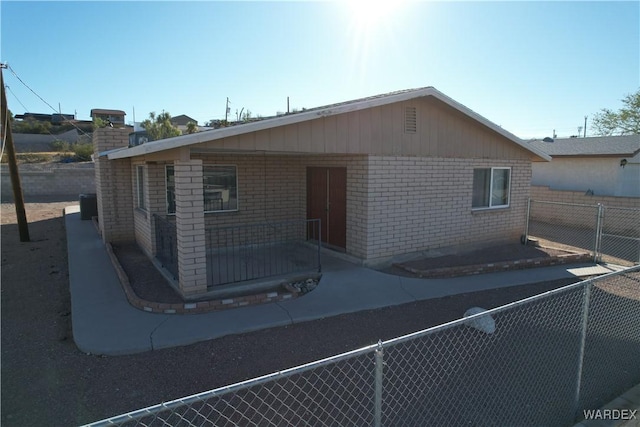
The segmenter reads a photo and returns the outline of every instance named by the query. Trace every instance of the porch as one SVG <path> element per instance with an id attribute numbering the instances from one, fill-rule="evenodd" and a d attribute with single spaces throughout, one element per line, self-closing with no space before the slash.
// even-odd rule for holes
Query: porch
<path id="1" fill-rule="evenodd" d="M 206 251 L 206 292 L 227 291 L 237 289 L 244 284 L 270 278 L 289 275 L 314 274 L 321 272 L 321 242 L 322 228 L 320 219 L 292 219 L 283 221 L 264 222 L 220 227 L 207 227 L 204 231 Z M 177 229 L 174 216 L 165 216 L 155 214 L 153 218 L 155 234 L 156 261 L 176 282 L 179 278 Z"/>

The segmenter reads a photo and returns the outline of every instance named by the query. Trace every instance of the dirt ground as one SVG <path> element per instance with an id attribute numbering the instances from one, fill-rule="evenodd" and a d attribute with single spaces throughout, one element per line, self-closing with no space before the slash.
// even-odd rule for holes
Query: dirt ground
<path id="1" fill-rule="evenodd" d="M 76 425 L 90 422 L 298 365 L 459 318 L 471 306 L 491 308 L 573 282 L 574 279 L 466 294 L 329 318 L 311 322 L 221 338 L 188 346 L 119 357 L 102 357 L 86 355 L 78 350 L 72 338 L 66 243 L 62 208 L 78 202 L 72 198 L 67 201 L 26 204 L 31 242 L 19 243 L 14 206 L 3 202 L 1 209 L 1 387 L 1 422 L 2 426 Z"/>

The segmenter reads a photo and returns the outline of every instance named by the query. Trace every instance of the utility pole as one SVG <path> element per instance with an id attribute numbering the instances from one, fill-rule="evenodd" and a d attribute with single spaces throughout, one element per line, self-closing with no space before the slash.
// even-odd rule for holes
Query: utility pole
<path id="1" fill-rule="evenodd" d="M 225 117 L 225 123 L 229 122 L 228 121 L 229 105 L 229 99 L 227 96 L 226 100 Z"/>
<path id="2" fill-rule="evenodd" d="M 2 123 L 2 138 L 5 142 L 6 151 L 7 155 L 16 211 L 20 240 L 22 242 L 29 242 L 30 238 L 29 233 L 22 190 L 18 171 L 17 162 L 13 141 L 7 104 L 5 87 L 3 78 L 2 69 L 6 68 L 6 64 L 0 64 L 0 92 L 1 90 L 0 120 Z"/>
<path id="3" fill-rule="evenodd" d="M 582 136 L 586 138 L 587 124 L 587 117 L 589 116 L 585 116 L 584 119 L 585 119 L 584 124 L 584 136 Z"/>

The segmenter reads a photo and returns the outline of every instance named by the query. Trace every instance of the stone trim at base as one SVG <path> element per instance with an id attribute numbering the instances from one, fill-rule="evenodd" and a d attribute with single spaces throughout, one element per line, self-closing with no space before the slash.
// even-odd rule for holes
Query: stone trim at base
<path id="1" fill-rule="evenodd" d="M 107 252 L 110 258 L 129 303 L 134 307 L 146 312 L 162 314 L 199 314 L 208 312 L 253 305 L 282 301 L 297 297 L 299 293 L 284 286 L 280 290 L 230 298 L 193 302 L 171 303 L 161 303 L 148 301 L 137 296 L 131 286 L 128 277 L 117 258 L 110 243 L 106 243 Z"/>
<path id="2" fill-rule="evenodd" d="M 488 273 L 550 266 L 576 263 L 593 262 L 593 256 L 587 253 L 581 254 L 573 254 L 561 255 L 544 258 L 536 258 L 481 264 L 453 267 L 439 268 L 424 270 L 416 269 L 400 263 L 393 264 L 393 266 L 409 272 L 421 278 L 447 278 Z"/>

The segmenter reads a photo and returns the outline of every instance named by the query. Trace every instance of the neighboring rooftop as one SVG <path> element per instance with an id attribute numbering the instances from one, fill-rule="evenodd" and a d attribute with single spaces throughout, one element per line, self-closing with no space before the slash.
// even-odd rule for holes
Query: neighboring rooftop
<path id="1" fill-rule="evenodd" d="M 198 124 L 197 120 L 194 119 L 186 115 L 182 114 L 171 118 L 171 123 L 175 125 L 181 125 L 186 126 L 189 122 L 193 122 L 197 125 Z"/>
<path id="2" fill-rule="evenodd" d="M 559 138 L 552 141 L 554 142 L 546 142 L 542 140 L 536 140 L 528 141 L 529 145 L 552 156 L 573 156 L 577 157 L 586 156 L 633 156 L 640 151 L 640 135 L 612 136 L 577 138 Z"/>
<path id="3" fill-rule="evenodd" d="M 125 111 L 120 110 L 106 109 L 92 109 L 91 112 L 91 117 L 95 114 L 110 115 L 126 115 Z"/>

